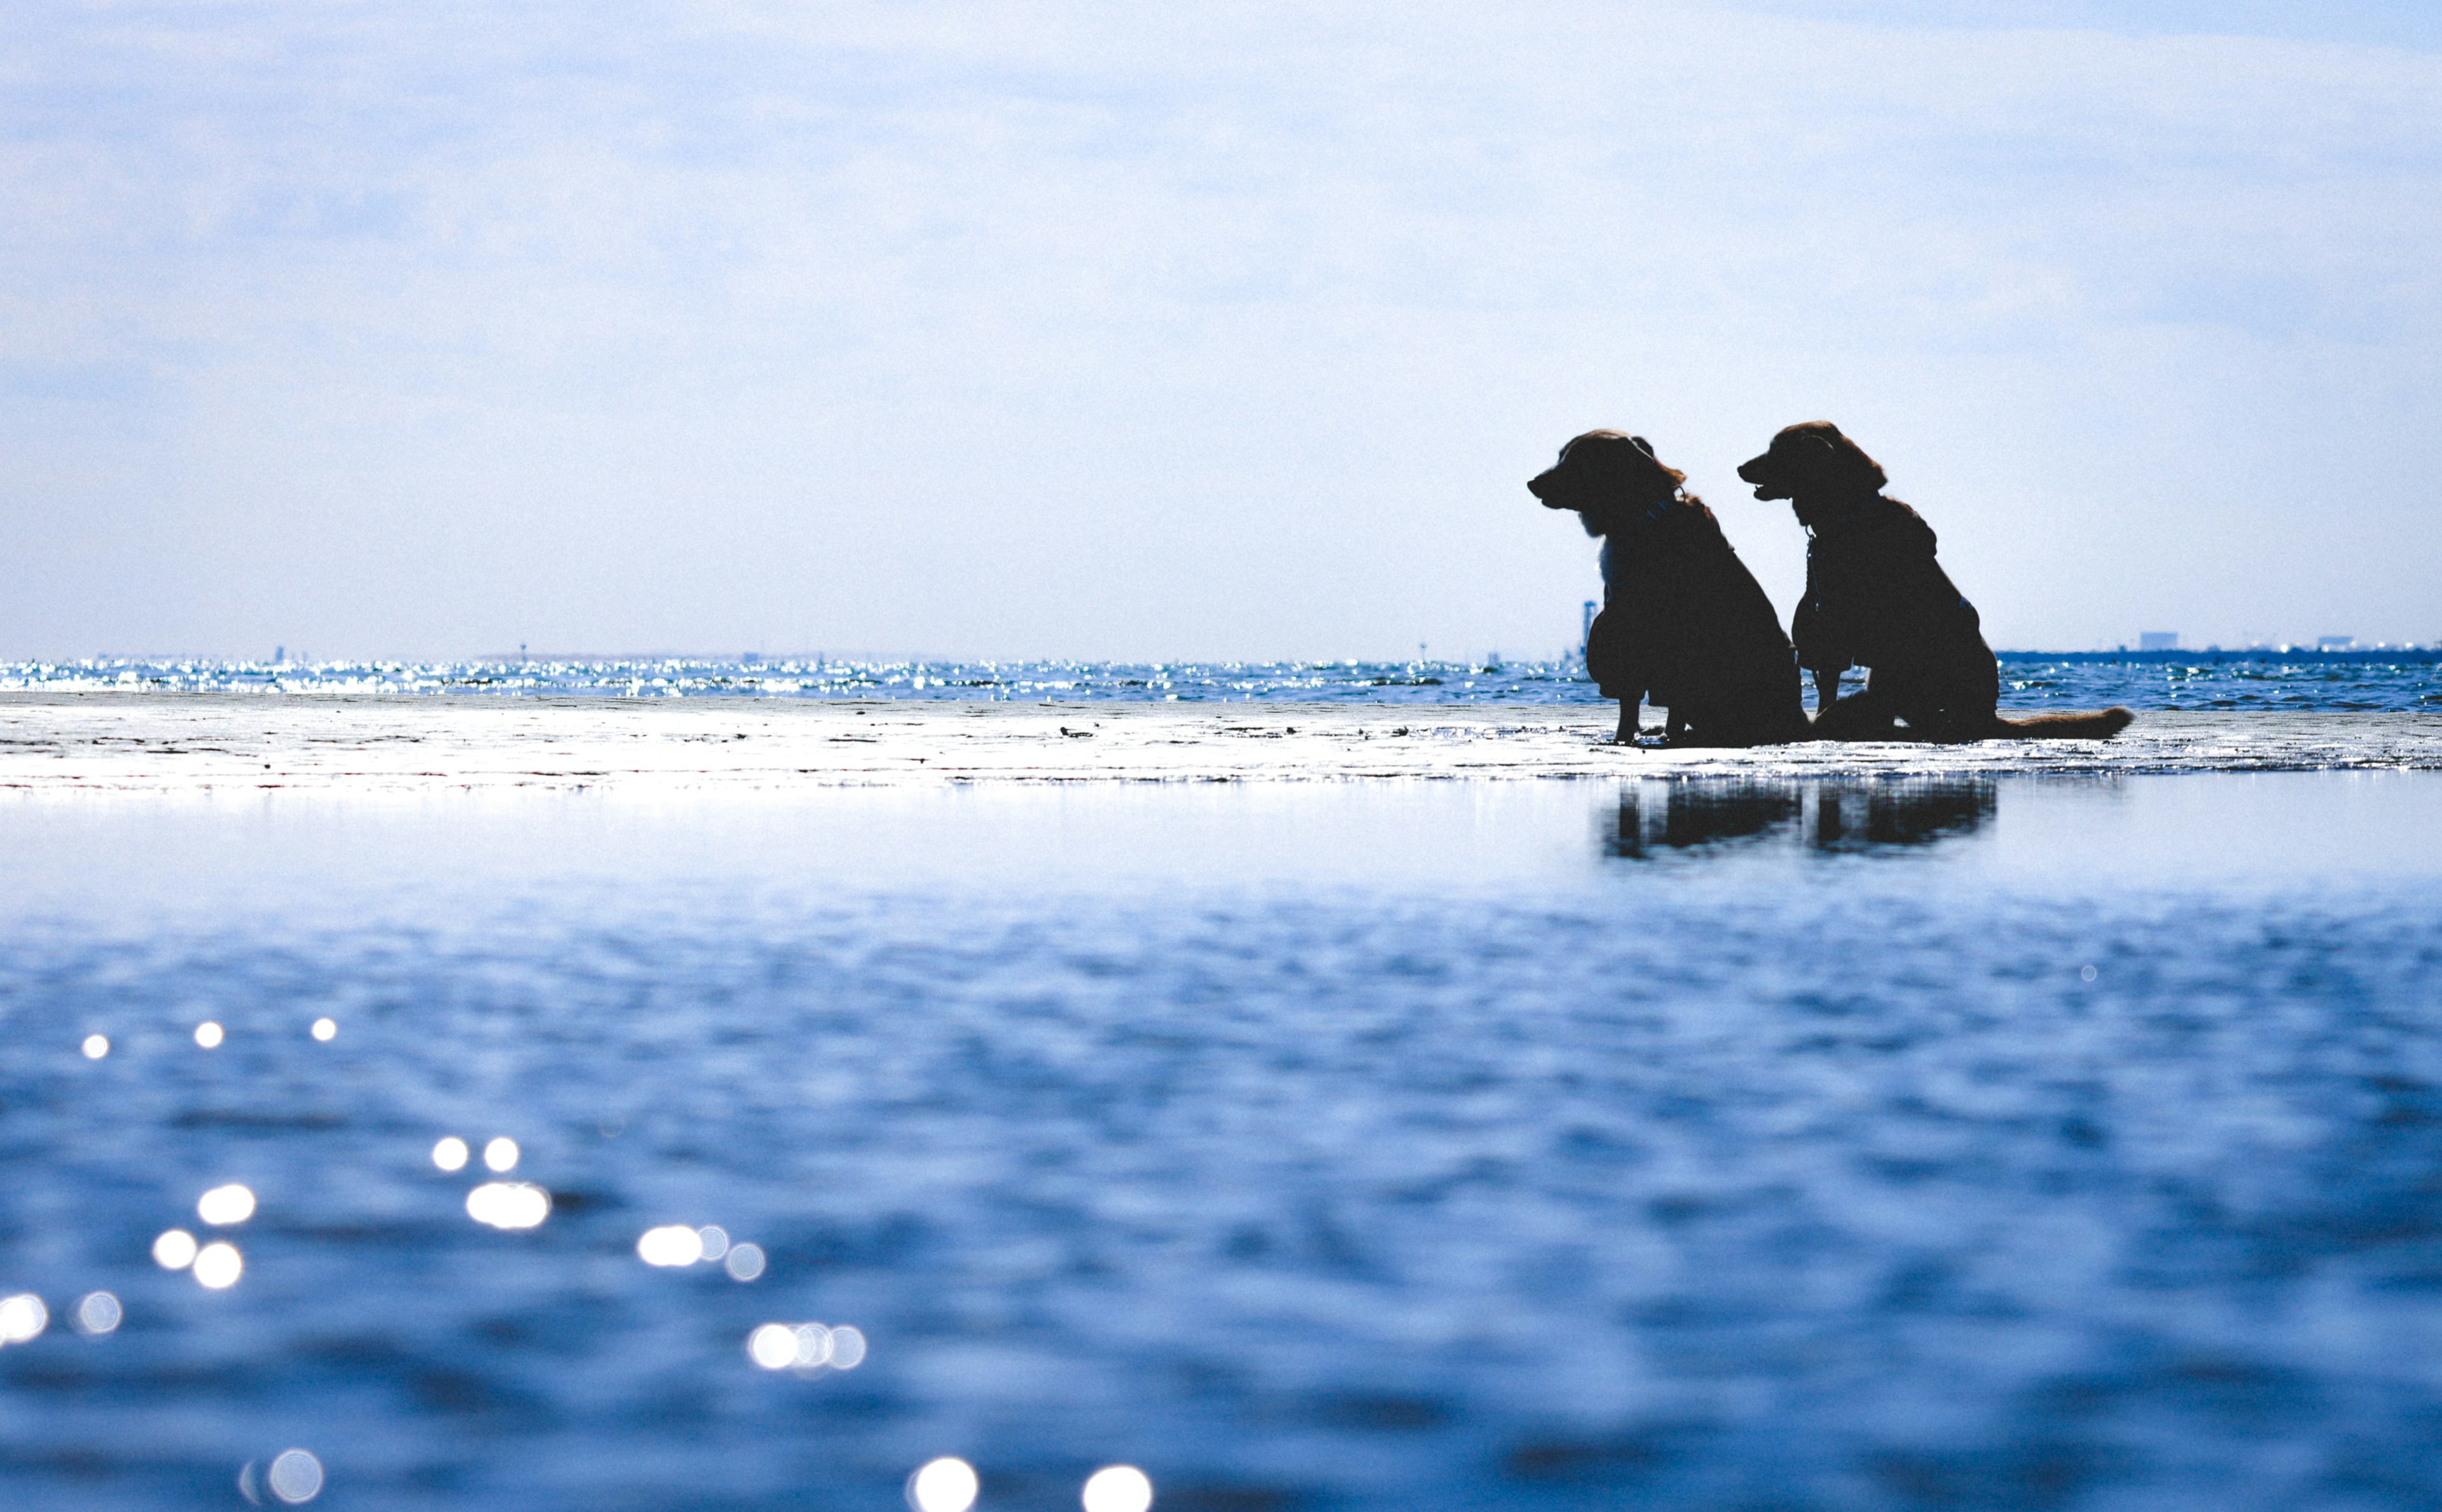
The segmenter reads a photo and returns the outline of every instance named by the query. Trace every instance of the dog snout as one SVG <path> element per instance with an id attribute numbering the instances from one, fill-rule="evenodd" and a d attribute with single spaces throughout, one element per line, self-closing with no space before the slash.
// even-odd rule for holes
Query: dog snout
<path id="1" fill-rule="evenodd" d="M 1557 476 L 1560 469 L 1556 466 L 1540 473 L 1529 480 L 1526 485 L 1530 493 L 1548 507 L 1563 507 L 1556 500 L 1558 490 Z"/>
<path id="2" fill-rule="evenodd" d="M 1741 481 L 1753 486 L 1754 498 L 1763 501 L 1791 497 L 1793 491 L 1786 460 L 1768 451 L 1738 466 L 1737 475 Z"/>

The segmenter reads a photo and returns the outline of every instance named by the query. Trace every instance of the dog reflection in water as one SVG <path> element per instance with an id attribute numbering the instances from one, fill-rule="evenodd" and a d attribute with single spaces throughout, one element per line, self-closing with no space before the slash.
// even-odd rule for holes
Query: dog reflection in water
<path id="1" fill-rule="evenodd" d="M 1649 857 L 1769 836 L 1801 836 L 1809 848 L 1837 851 L 1923 846 L 1976 831 L 1997 811 L 1996 787 L 1990 777 L 1962 776 L 1889 781 L 1810 782 L 1760 779 L 1698 779 L 1631 784 L 1622 793 L 1614 830 L 1604 839 L 1605 853 L 1618 857 Z"/>

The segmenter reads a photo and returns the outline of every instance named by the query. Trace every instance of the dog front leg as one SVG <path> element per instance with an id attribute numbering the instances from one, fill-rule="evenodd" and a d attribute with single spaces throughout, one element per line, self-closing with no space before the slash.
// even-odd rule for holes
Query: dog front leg
<path id="1" fill-rule="evenodd" d="M 1814 668 L 1813 674 L 1817 698 L 1816 710 L 1818 716 L 1838 699 L 1838 686 L 1843 672 L 1838 669 Z"/>
<path id="2" fill-rule="evenodd" d="M 1622 701 L 1620 704 L 1620 714 L 1614 743 L 1622 745 L 1634 745 L 1639 732 L 1639 706 L 1637 701 Z"/>

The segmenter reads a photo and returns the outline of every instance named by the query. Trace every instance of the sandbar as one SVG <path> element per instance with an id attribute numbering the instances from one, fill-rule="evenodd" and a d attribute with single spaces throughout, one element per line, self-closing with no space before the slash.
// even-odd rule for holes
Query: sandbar
<path id="1" fill-rule="evenodd" d="M 883 701 L 30 692 L 0 695 L 0 790 L 95 792 L 756 789 L 938 786 L 973 783 L 1248 782 L 1714 775 L 1768 777 L 2442 769 L 2442 712 L 2151 712 L 2113 740 L 1994 740 L 1956 746 L 1815 742 L 1747 751 L 1672 750 L 1613 745 L 1608 713 L 1581 706 L 935 702 Z"/>

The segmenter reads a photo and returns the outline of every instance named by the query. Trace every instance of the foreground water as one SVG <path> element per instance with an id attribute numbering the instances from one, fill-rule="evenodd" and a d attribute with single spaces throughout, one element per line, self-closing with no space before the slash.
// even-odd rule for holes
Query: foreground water
<path id="1" fill-rule="evenodd" d="M 0 663 L 0 691 L 88 691 L 557 695 L 654 698 L 727 697 L 1100 702 L 1251 701 L 1361 704 L 1594 704 L 1603 701 L 1576 663 L 1194 663 L 853 661 L 658 658 L 512 659 L 452 663 L 264 663 L 104 658 L 72 663 Z M 2431 650 L 2390 653 L 2200 652 L 2182 658 L 2152 653 L 2113 660 L 2010 651 L 2002 657 L 2003 708 L 2020 711 L 2123 705 L 2138 709 L 2410 710 L 2442 707 L 2442 654 Z"/>
<path id="2" fill-rule="evenodd" d="M 2442 1485 L 2442 776 L 2411 773 L 1788 782 L 1759 780 L 796 792 L 785 798 L 17 796 L 1 805 L 0 1292 L 40 1296 L 50 1326 L 0 1351 L 0 1474 L 12 1507 L 192 1507 L 272 1501 L 275 1455 L 311 1451 L 332 1508 L 893 1507 L 917 1464 L 959 1453 L 984 1472 L 983 1507 L 1069 1507 L 1096 1465 L 1143 1466 L 1164 1510 L 1205 1507 L 2411 1508 Z M 747 1343 L 762 1323 L 855 1326 L 870 1351 L 854 1369 L 761 1369 Z M 765 1267 L 645 1265 L 639 1238 L 668 1225 L 719 1226 Z M 210 1290 L 148 1252 L 173 1227 L 243 1251 L 236 1284 Z M 469 1218 L 467 1193 L 488 1180 L 548 1190 L 540 1226 L 502 1230 Z M 260 1202 L 242 1224 L 203 1224 L 197 1199 L 237 1182 Z M 73 1326 L 96 1291 L 124 1311 L 109 1333 Z M 430 1157 L 446 1136 L 477 1152 L 454 1174 Z M 482 1169 L 494 1137 L 519 1144 L 512 1172 Z"/>

